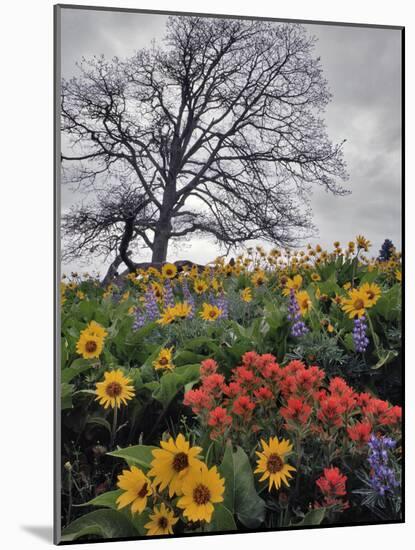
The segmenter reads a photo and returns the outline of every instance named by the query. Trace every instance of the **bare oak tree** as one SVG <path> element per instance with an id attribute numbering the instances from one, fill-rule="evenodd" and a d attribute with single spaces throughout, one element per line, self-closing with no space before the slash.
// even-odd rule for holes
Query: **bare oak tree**
<path id="1" fill-rule="evenodd" d="M 192 17 L 171 17 L 168 21 L 164 43 L 137 52 L 132 58 L 106 60 L 103 56 L 81 61 L 80 75 L 62 83 L 62 129 L 69 143 L 61 158 L 70 181 L 75 181 L 84 189 L 106 185 L 108 201 L 95 206 L 96 221 L 103 229 L 112 210 L 111 194 L 116 192 L 122 178 L 129 180 L 135 192 L 129 243 L 139 239 L 152 250 L 152 261 L 165 261 L 170 239 L 182 238 L 196 232 L 213 236 L 221 243 L 232 246 L 254 239 L 264 239 L 279 245 L 291 245 L 312 226 L 306 199 L 314 184 L 339 195 L 346 192 L 337 182 L 347 178 L 340 144 L 332 144 L 327 135 L 322 115 L 331 97 L 314 49 L 315 41 L 301 25 Z M 81 208 L 77 208 L 65 220 L 67 233 L 76 226 L 85 233 L 83 240 L 96 246 L 93 225 Z M 123 215 L 123 191 L 115 195 L 120 225 L 115 238 L 113 222 L 107 236 L 112 245 L 117 241 L 118 250 L 129 218 Z M 124 249 L 123 260 L 131 270 L 135 266 Z M 105 239 L 106 231 L 100 231 L 100 239 Z"/>

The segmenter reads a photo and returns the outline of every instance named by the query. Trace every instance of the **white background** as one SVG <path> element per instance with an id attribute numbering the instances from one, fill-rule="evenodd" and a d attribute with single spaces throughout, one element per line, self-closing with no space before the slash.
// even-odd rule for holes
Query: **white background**
<path id="1" fill-rule="evenodd" d="M 52 508 L 52 353 L 53 321 L 52 286 L 53 282 L 52 153 L 53 137 L 52 0 L 10 0 L 1 7 L 0 122 L 1 157 L 0 178 L 1 269 L 0 296 L 1 353 L 0 358 L 0 492 L 1 517 L 0 545 L 8 550 L 44 547 L 51 544 Z M 403 0 L 368 2 L 357 0 L 338 2 L 310 0 L 280 2 L 215 0 L 198 4 L 193 0 L 148 1 L 100 0 L 97 5 L 187 11 L 384 24 L 405 25 L 407 42 L 407 183 L 407 305 L 407 372 L 406 385 L 407 407 L 407 484 L 407 524 L 403 525 L 328 529 L 298 532 L 259 534 L 197 539 L 117 543 L 108 546 L 83 544 L 82 548 L 120 548 L 127 550 L 138 545 L 153 549 L 191 549 L 196 544 L 202 550 L 214 545 L 220 550 L 230 545 L 293 548 L 305 546 L 310 550 L 364 548 L 372 545 L 376 550 L 413 547 L 415 536 L 415 455 L 414 420 L 415 400 L 413 396 L 415 377 L 410 345 L 413 334 L 412 310 L 415 303 L 414 282 L 414 170 L 410 152 L 414 150 L 413 134 L 410 130 L 414 121 L 414 59 L 414 17 L 410 13 L 411 2 Z"/>

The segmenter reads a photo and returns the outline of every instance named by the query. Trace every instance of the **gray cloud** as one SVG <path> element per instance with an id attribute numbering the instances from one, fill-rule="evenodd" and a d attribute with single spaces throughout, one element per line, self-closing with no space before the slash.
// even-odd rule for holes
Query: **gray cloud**
<path id="1" fill-rule="evenodd" d="M 314 189 L 311 200 L 315 222 L 320 234 L 314 241 L 328 247 L 334 240 L 346 242 L 358 234 L 363 234 L 372 241 L 375 255 L 385 237 L 390 238 L 399 248 L 401 219 L 401 34 L 399 30 L 319 25 L 308 24 L 308 31 L 317 37 L 316 54 L 320 56 L 323 69 L 333 96 L 325 114 L 329 137 L 337 143 L 345 139 L 344 152 L 350 176 L 347 186 L 353 193 L 346 197 L 333 196 L 318 188 Z M 152 39 L 162 39 L 166 16 L 69 9 L 62 9 L 62 75 L 68 78 L 77 73 L 76 63 L 83 56 L 99 55 L 124 57 L 143 47 L 149 46 Z M 211 240 L 192 239 L 188 243 L 170 251 L 170 258 L 179 256 L 202 262 L 211 260 L 220 250 Z M 65 188 L 62 194 L 62 209 L 65 210 L 73 203 L 79 200 L 79 194 Z M 63 268 L 67 270 L 81 268 L 76 263 Z M 102 265 L 96 261 L 95 268 L 102 269 Z"/>

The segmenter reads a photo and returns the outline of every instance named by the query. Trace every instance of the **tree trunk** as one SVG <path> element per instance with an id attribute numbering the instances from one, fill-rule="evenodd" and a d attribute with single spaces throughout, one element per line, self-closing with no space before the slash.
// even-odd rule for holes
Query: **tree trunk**
<path id="1" fill-rule="evenodd" d="M 161 230 L 155 234 L 154 239 L 153 246 L 152 263 L 162 263 L 166 261 L 168 247 L 168 243 L 169 239 L 168 232 Z"/>
<path id="2" fill-rule="evenodd" d="M 134 227 L 134 219 L 127 219 L 125 222 L 124 232 L 120 243 L 119 250 L 119 254 L 122 260 L 128 268 L 130 272 L 134 272 L 136 268 L 134 263 L 129 257 L 129 250 L 128 252 L 129 245 L 133 237 Z"/>
<path id="3" fill-rule="evenodd" d="M 106 286 L 111 283 L 111 282 L 117 274 L 117 270 L 121 263 L 122 263 L 122 259 L 120 255 L 119 256 L 118 254 L 109 267 L 107 272 L 103 280 L 102 281 L 102 286 Z"/>

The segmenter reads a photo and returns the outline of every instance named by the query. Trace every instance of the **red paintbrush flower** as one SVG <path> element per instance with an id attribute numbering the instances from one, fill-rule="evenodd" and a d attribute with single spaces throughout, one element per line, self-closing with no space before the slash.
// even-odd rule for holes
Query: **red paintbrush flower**
<path id="1" fill-rule="evenodd" d="M 204 410 L 207 410 L 211 408 L 213 403 L 211 398 L 204 389 L 198 388 L 200 389 L 190 390 L 184 395 L 184 401 L 183 401 L 186 406 L 190 406 L 195 414 L 198 414 Z"/>
<path id="2" fill-rule="evenodd" d="M 217 362 L 213 359 L 207 359 L 201 362 L 201 364 L 200 373 L 202 378 L 206 377 L 217 372 L 218 366 Z"/>
<path id="3" fill-rule="evenodd" d="M 268 387 L 264 386 L 263 386 L 253 392 L 255 396 L 259 402 L 264 402 L 273 400 L 274 396 L 272 392 Z"/>
<path id="4" fill-rule="evenodd" d="M 248 416 L 255 407 L 255 403 L 251 401 L 251 399 L 247 396 L 240 396 L 234 401 L 233 405 L 233 409 L 232 409 L 235 414 L 243 416 Z"/>
<path id="5" fill-rule="evenodd" d="M 211 411 L 209 415 L 208 421 L 208 425 L 215 427 L 219 427 L 224 428 L 232 423 L 232 418 L 227 413 L 226 409 L 221 407 L 217 407 Z"/>
<path id="6" fill-rule="evenodd" d="M 225 380 L 223 375 L 216 373 L 214 373 L 202 379 L 202 386 L 205 391 L 215 397 L 219 397 L 221 395 Z"/>
<path id="7" fill-rule="evenodd" d="M 347 476 L 343 475 L 337 467 L 324 468 L 324 474 L 316 482 L 316 484 L 322 493 L 326 498 L 333 498 L 346 495 L 346 486 Z"/>
<path id="8" fill-rule="evenodd" d="M 287 406 L 280 409 L 280 413 L 286 421 L 290 421 L 295 422 L 301 424 L 305 424 L 311 415 L 312 409 L 304 400 L 300 398 L 295 398 L 293 397 L 288 399 Z"/>
<path id="9" fill-rule="evenodd" d="M 364 408 L 365 407 L 369 404 L 372 397 L 369 393 L 363 392 L 364 393 L 360 393 L 356 394 L 356 403 L 360 408 Z"/>
<path id="10" fill-rule="evenodd" d="M 347 427 L 347 432 L 351 440 L 356 442 L 360 444 L 368 443 L 373 428 L 370 422 L 366 420 L 362 422 L 358 422 L 352 426 Z"/>
<path id="11" fill-rule="evenodd" d="M 242 366 L 235 368 L 236 372 L 236 380 L 243 386 L 249 386 L 247 387 L 253 386 L 257 382 L 257 378 L 252 370 L 250 370 L 243 366 Z"/>
<path id="12" fill-rule="evenodd" d="M 296 377 L 293 375 L 288 375 L 283 378 L 280 382 L 280 388 L 282 393 L 285 398 L 286 399 L 287 399 L 291 396 L 296 394 L 297 390 L 297 384 Z"/>
<path id="13" fill-rule="evenodd" d="M 285 370 L 286 370 L 288 374 L 298 374 L 296 373 L 303 370 L 306 368 L 305 365 L 302 361 L 298 360 L 292 360 L 291 362 L 286 365 Z"/>
<path id="14" fill-rule="evenodd" d="M 242 387 L 239 382 L 230 382 L 227 386 L 226 383 L 223 387 L 223 390 L 224 394 L 231 398 L 238 396 L 245 393 L 245 391 Z"/>
<path id="15" fill-rule="evenodd" d="M 257 363 L 260 357 L 255 351 L 251 351 L 243 354 L 242 359 L 243 366 L 247 367 L 248 368 L 257 367 Z"/>
<path id="16" fill-rule="evenodd" d="M 337 397 L 329 397 L 325 399 L 323 398 L 320 402 L 320 409 L 317 414 L 317 418 L 322 422 L 328 426 L 334 426 L 339 427 L 343 424 L 342 414 L 347 410 Z"/>
<path id="17" fill-rule="evenodd" d="M 394 425 L 400 423 L 400 422 L 402 418 L 402 408 L 399 406 L 393 406 L 384 413 L 385 414 L 380 415 L 379 420 L 379 424 L 384 425 Z"/>

